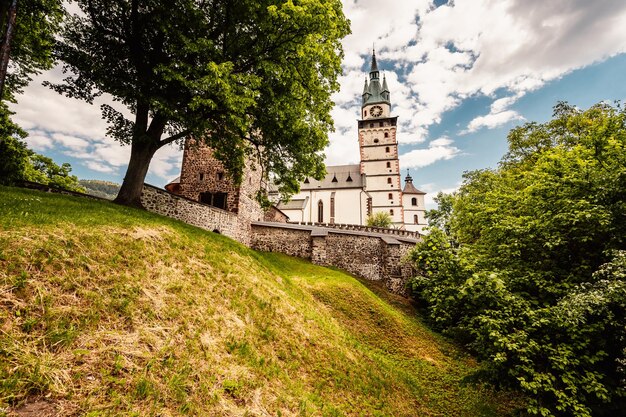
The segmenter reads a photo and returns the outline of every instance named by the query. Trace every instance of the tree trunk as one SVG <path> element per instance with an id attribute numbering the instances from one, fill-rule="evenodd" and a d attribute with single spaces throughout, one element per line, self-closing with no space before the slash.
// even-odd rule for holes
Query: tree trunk
<path id="1" fill-rule="evenodd" d="M 131 155 L 126 174 L 119 192 L 114 201 L 115 203 L 128 206 L 143 208 L 141 201 L 141 195 L 145 179 L 149 166 L 151 160 L 154 154 L 160 147 L 152 143 L 147 143 L 143 141 L 138 142 L 133 142 L 131 146 Z"/>
<path id="2" fill-rule="evenodd" d="M 3 99 L 5 84 L 10 56 L 10 52 L 11 42 L 13 38 L 15 27 L 16 16 L 17 0 L 10 0 L 10 4 L 7 11 L 6 24 L 0 47 L 0 100 Z"/>

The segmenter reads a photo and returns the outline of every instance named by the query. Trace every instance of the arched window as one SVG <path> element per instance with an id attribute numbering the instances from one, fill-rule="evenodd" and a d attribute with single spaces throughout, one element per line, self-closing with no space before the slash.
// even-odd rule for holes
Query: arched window
<path id="1" fill-rule="evenodd" d="M 414 215 L 414 223 L 416 224 L 420 223 L 418 221 L 418 215 Z"/>
<path id="2" fill-rule="evenodd" d="M 387 168 L 391 168 L 391 162 L 387 162 L 386 165 Z"/>
<path id="3" fill-rule="evenodd" d="M 383 127 L 384 125 L 384 123 L 383 122 L 379 122 L 379 127 Z"/>
<path id="4" fill-rule="evenodd" d="M 392 209 L 391 208 L 389 212 L 392 217 L 394 214 L 394 210 Z"/>
<path id="5" fill-rule="evenodd" d="M 390 147 L 387 146 L 385 149 L 386 153 L 389 153 L 390 151 Z"/>
<path id="6" fill-rule="evenodd" d="M 417 202 L 417 198 L 413 197 L 411 201 L 413 206 L 417 206 L 418 205 Z"/>
<path id="7" fill-rule="evenodd" d="M 323 204 L 322 200 L 319 200 L 318 205 L 318 223 L 323 223 Z"/>
<path id="8" fill-rule="evenodd" d="M 376 139 L 375 138 L 373 142 L 375 143 L 378 143 L 379 141 L 379 139 L 377 138 Z"/>
<path id="9" fill-rule="evenodd" d="M 387 132 L 385 132 L 384 135 L 385 138 L 388 138 L 389 137 L 389 133 Z"/>
<path id="10" fill-rule="evenodd" d="M 391 193 L 388 194 L 388 199 L 391 200 L 393 199 L 393 194 Z"/>
<path id="11" fill-rule="evenodd" d="M 368 116 L 367 115 L 367 110 L 365 110 L 364 113 L 364 117 Z"/>
<path id="12" fill-rule="evenodd" d="M 330 223 L 333 224 L 334 224 L 335 212 L 335 192 L 333 192 L 331 193 L 330 204 Z"/>
<path id="13" fill-rule="evenodd" d="M 387 178 L 387 183 L 390 184 L 392 183 L 392 179 L 391 178 Z"/>

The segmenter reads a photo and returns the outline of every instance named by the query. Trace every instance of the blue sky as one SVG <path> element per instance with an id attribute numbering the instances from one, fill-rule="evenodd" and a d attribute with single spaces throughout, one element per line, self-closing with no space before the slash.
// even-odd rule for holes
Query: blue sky
<path id="1" fill-rule="evenodd" d="M 453 2 L 422 0 L 396 0 L 383 3 L 373 0 L 344 0 L 344 12 L 352 23 L 352 33 L 344 41 L 344 73 L 340 78 L 341 90 L 333 96 L 336 131 L 330 135 L 330 145 L 326 152 L 328 165 L 356 163 L 359 158 L 356 127 L 363 81 L 369 69 L 372 44 L 376 45 L 379 68 L 386 74 L 391 92 L 392 112 L 399 117 L 400 161 L 403 175 L 409 167 L 417 187 L 428 193 L 426 204 L 432 208 L 432 198 L 439 190 L 450 191 L 459 186 L 464 171 L 495 166 L 506 150 L 506 136 L 509 129 L 524 122 L 549 120 L 556 101 L 564 100 L 583 108 L 603 100 L 624 100 L 626 96 L 626 4 L 623 0 L 497 0 L 457 0 Z M 63 75 L 58 67 L 34 79 L 14 108 L 16 121 L 30 132 L 28 142 L 32 148 L 60 162 L 70 162 L 79 178 L 122 181 L 130 150 L 105 137 L 106 124 L 101 119 L 98 104 L 112 102 L 105 96 L 94 106 L 60 96 L 40 84 L 43 80 L 58 81 Z M 151 164 L 147 182 L 161 186 L 179 174 L 182 152 L 174 146 L 159 151 Z"/>

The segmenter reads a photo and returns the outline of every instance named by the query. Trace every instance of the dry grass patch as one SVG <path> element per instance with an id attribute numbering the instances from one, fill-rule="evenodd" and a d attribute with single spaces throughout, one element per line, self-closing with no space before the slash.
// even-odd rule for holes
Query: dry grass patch
<path id="1" fill-rule="evenodd" d="M 285 256 L 255 253 L 224 237 L 149 214 L 104 203 L 0 187 L 0 353 L 0 408 L 7 413 L 22 413 L 42 398 L 61 416 L 180 416 L 325 416 L 504 415 L 512 408 L 508 400 L 480 387 L 463 386 L 459 381 L 473 369 L 456 348 L 429 332 L 414 317 L 375 295 L 351 276 Z M 46 207 L 35 212 L 35 203 Z"/>

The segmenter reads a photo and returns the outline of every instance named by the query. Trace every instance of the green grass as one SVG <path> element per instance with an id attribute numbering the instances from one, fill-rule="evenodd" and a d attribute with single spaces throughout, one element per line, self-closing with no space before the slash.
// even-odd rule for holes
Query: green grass
<path id="1" fill-rule="evenodd" d="M 342 272 L 283 255 L 256 252 L 222 236 L 152 214 L 103 202 L 12 188 L 0 187 L 0 409 L 10 413 L 44 395 L 60 415 L 119 416 L 199 415 L 204 416 L 495 416 L 508 415 L 521 401 L 513 396 L 460 382 L 476 368 L 475 362 L 452 344 L 425 328 L 407 301 L 385 293 Z"/>

